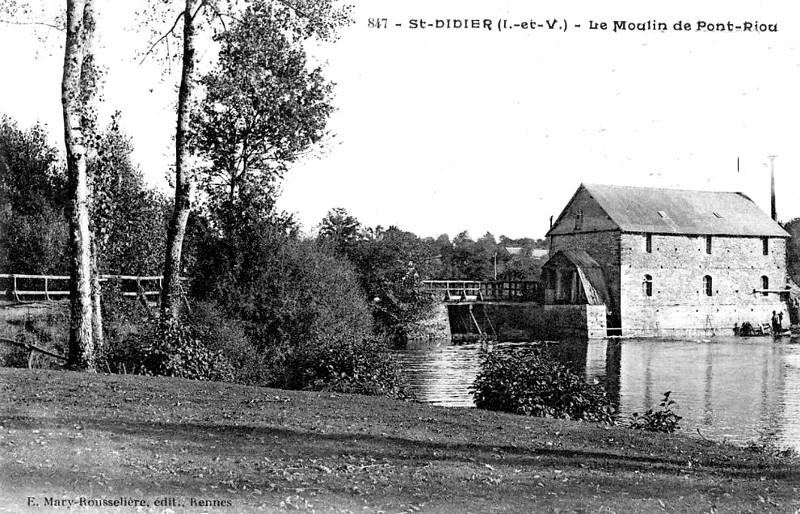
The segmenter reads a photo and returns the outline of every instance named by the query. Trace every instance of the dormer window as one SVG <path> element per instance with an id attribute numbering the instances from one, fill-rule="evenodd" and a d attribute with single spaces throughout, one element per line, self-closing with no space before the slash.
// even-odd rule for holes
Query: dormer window
<path id="1" fill-rule="evenodd" d="M 583 218 L 583 214 L 582 210 L 580 210 L 576 213 L 575 220 L 575 230 L 582 230 Z"/>

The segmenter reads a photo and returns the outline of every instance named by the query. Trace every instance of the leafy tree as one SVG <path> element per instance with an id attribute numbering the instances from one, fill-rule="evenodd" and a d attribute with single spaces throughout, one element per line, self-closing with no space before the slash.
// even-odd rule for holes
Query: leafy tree
<path id="1" fill-rule="evenodd" d="M 796 283 L 800 285 L 800 218 L 795 218 L 786 223 L 783 227 L 791 236 L 787 241 L 787 256 L 789 277 Z"/>
<path id="2" fill-rule="evenodd" d="M 480 245 L 471 239 L 467 231 L 463 231 L 453 239 L 452 268 L 456 274 L 455 278 L 467 280 L 491 280 L 493 277 L 493 251 L 490 256 L 485 252 L 488 241 L 484 238 Z"/>
<path id="3" fill-rule="evenodd" d="M 477 240 L 473 251 L 474 255 L 473 260 L 481 270 L 481 278 L 484 280 L 492 280 L 497 278 L 497 262 L 498 254 L 501 250 L 496 241 L 495 237 L 488 231 L 486 234 Z"/>
<path id="4" fill-rule="evenodd" d="M 27 130 L 20 129 L 15 121 L 3 115 L 0 119 L 0 230 L 4 243 L 0 247 L 0 268 L 5 272 L 41 274 L 66 273 L 68 231 L 66 213 L 66 177 L 57 150 L 48 144 L 45 129 L 39 124 Z"/>
<path id="5" fill-rule="evenodd" d="M 354 245 L 364 237 L 363 232 L 363 228 L 360 222 L 346 210 L 342 208 L 334 208 L 329 211 L 323 219 L 320 225 L 319 234 L 320 240 L 329 244 L 337 251 L 346 255 Z"/>
<path id="6" fill-rule="evenodd" d="M 541 274 L 541 267 L 544 262 L 543 259 L 537 259 L 530 256 L 529 252 L 524 250 L 520 255 L 511 255 L 506 252 L 502 262 L 503 263 L 502 270 L 498 275 L 498 279 L 506 281 L 538 280 Z"/>
<path id="7" fill-rule="evenodd" d="M 408 326 L 428 314 L 432 299 L 428 290 L 423 287 L 422 278 L 428 275 L 433 258 L 429 250 L 417 236 L 410 232 L 403 231 L 396 227 L 390 227 L 385 230 L 357 245 L 350 258 L 355 263 L 359 273 L 359 278 L 368 298 L 372 298 L 373 315 L 378 327 L 396 341 L 404 342 Z"/>
<path id="8" fill-rule="evenodd" d="M 453 257 L 453 245 L 447 234 L 442 234 L 436 238 L 426 238 L 425 243 L 430 249 L 433 259 L 431 264 L 430 275 L 426 279 L 447 279 L 457 276 L 453 269 L 452 263 Z"/>
<path id="9" fill-rule="evenodd" d="M 214 70 L 202 78 L 201 82 L 205 87 L 206 95 L 201 107 L 194 115 L 195 134 L 193 145 L 198 154 L 209 162 L 203 171 L 202 186 L 213 200 L 233 202 L 244 183 L 270 192 L 288 166 L 323 138 L 328 117 L 334 109 L 330 103 L 332 85 L 325 81 L 319 68 L 309 71 L 304 50 L 300 44 L 292 41 L 286 32 L 288 20 L 284 17 L 276 17 L 271 4 L 258 1 L 251 4 L 234 24 L 215 38 L 221 45 L 218 64 Z"/>
<path id="10" fill-rule="evenodd" d="M 68 223 L 63 213 L 46 206 L 37 213 L 26 215 L 0 216 L 0 232 L 3 242 L 0 246 L 0 268 L 6 273 L 56 274 L 63 274 L 67 271 L 66 267 L 68 251 Z"/>
<path id="11" fill-rule="evenodd" d="M 27 130 L 22 130 L 15 121 L 3 114 L 0 118 L 0 199 L 5 209 L 13 210 L 16 214 L 27 215 L 36 213 L 46 209 L 64 210 L 66 203 L 66 177 L 57 149 L 48 144 L 46 128 L 38 124 Z"/>
<path id="12" fill-rule="evenodd" d="M 91 216 L 99 268 L 108 273 L 143 275 L 157 274 L 163 262 L 168 204 L 163 194 L 147 187 L 141 172 L 130 159 L 133 149 L 131 141 L 123 132 L 119 124 L 120 116 L 117 112 L 106 131 L 99 135 L 97 155 L 88 163 L 94 191 Z"/>

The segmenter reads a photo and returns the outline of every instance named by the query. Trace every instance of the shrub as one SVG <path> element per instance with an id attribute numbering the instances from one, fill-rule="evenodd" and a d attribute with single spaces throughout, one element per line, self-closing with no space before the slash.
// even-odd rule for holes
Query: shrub
<path id="1" fill-rule="evenodd" d="M 535 349 L 518 349 L 510 351 L 496 351 L 483 354 L 481 368 L 473 387 L 473 394 L 477 408 L 540 417 L 562 418 L 597 422 L 614 423 L 614 409 L 607 398 L 604 389 L 596 384 L 588 384 L 584 378 L 574 373 L 557 361 Z"/>
<path id="2" fill-rule="evenodd" d="M 409 328 L 429 315 L 433 304 L 433 296 L 423 285 L 421 277 L 429 275 L 436 256 L 429 246 L 417 236 L 410 232 L 403 231 L 396 227 L 364 229 L 357 220 L 342 209 L 334 209 L 323 219 L 318 242 L 350 261 L 355 267 L 357 278 L 369 305 L 374 322 L 375 332 L 389 338 L 396 344 L 403 344 L 407 341 Z"/>
<path id="3" fill-rule="evenodd" d="M 302 342 L 273 345 L 267 348 L 264 363 L 269 375 L 268 385 L 291 389 L 325 390 L 347 393 L 401 397 L 407 396 L 398 366 L 385 340 L 371 337 L 347 339 L 339 338 L 313 338 Z"/>
<path id="4" fill-rule="evenodd" d="M 227 315 L 217 303 L 200 301 L 193 304 L 191 312 L 186 315 L 185 322 L 189 324 L 201 335 L 202 339 L 209 350 L 220 352 L 233 367 L 233 380 L 238 383 L 250 385 L 266 385 L 268 380 L 264 373 L 264 355 L 259 353 L 248 337 L 243 322 Z"/>
<path id="5" fill-rule="evenodd" d="M 629 422 L 629 428 L 654 432 L 671 433 L 680 429 L 679 422 L 682 418 L 672 411 L 671 407 L 676 403 L 670 399 L 671 391 L 664 392 L 664 397 L 660 403 L 658 410 L 649 409 L 643 414 L 639 414 L 635 412 L 631 415 Z"/>
<path id="6" fill-rule="evenodd" d="M 342 347 L 331 346 L 321 347 L 319 352 L 308 360 L 313 367 L 309 368 L 314 379 L 306 388 L 318 390 L 328 390 L 346 393 L 389 396 L 399 398 L 405 398 L 409 396 L 400 374 L 396 360 L 390 352 L 385 341 L 373 338 L 363 340 L 355 344 Z"/>
<path id="7" fill-rule="evenodd" d="M 258 368 L 253 370 L 259 384 L 290 389 L 321 389 L 372 394 L 396 394 L 400 389 L 399 374 L 386 343 L 372 336 L 372 318 L 352 263 L 309 241 L 299 241 L 276 226 L 265 221 L 256 227 L 242 226 L 223 239 L 208 233 L 198 246 L 193 292 L 201 299 L 225 306 L 227 318 L 235 320 L 259 358 L 247 357 Z M 230 341 L 214 347 L 227 352 L 234 346 L 241 349 L 244 345 Z M 209 345 L 220 337 L 210 336 Z"/>
<path id="8" fill-rule="evenodd" d="M 233 381 L 233 368 L 221 351 L 210 350 L 202 340 L 202 336 L 194 327 L 171 320 L 155 322 L 142 333 L 133 335 L 126 340 L 113 342 L 105 346 L 104 365 L 111 371 L 147 375 L 170 376 L 200 380 Z"/>

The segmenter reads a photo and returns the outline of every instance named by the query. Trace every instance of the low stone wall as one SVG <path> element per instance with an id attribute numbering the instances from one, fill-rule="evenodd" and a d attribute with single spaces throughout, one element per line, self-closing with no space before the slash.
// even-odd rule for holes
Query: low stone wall
<path id="1" fill-rule="evenodd" d="M 407 340 L 414 341 L 443 340 L 451 341 L 451 333 L 451 326 L 448 314 L 447 305 L 440 302 L 434 304 L 428 317 L 414 324 L 407 330 Z"/>
<path id="2" fill-rule="evenodd" d="M 579 337 L 593 339 L 607 337 L 606 305 L 545 305 L 544 309 L 548 322 L 554 325 L 553 329 L 562 337 Z"/>
<path id="3" fill-rule="evenodd" d="M 772 312 L 783 313 L 783 328 L 789 328 L 790 319 L 786 304 L 780 301 L 774 301 L 768 304 L 762 303 L 747 305 L 679 305 L 644 308 L 640 307 L 635 311 L 635 315 L 623 316 L 622 337 L 674 337 L 724 335 L 734 335 L 734 325 L 741 326 L 744 321 L 754 324 L 771 322 Z"/>
<path id="4" fill-rule="evenodd" d="M 567 338 L 604 338 L 607 334 L 605 306 L 587 305 L 552 305 L 544 306 L 533 303 L 479 303 L 450 304 L 447 306 L 450 322 L 450 329 L 454 340 L 471 340 L 486 338 L 508 341 L 556 340 Z"/>

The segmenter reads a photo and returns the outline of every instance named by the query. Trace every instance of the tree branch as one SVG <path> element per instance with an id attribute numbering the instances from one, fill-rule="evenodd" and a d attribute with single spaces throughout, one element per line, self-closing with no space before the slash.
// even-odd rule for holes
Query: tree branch
<path id="1" fill-rule="evenodd" d="M 181 11 L 176 18 L 174 22 L 168 31 L 162 35 L 159 39 L 155 41 L 144 55 L 141 60 L 139 64 L 141 65 L 152 52 L 156 46 L 166 39 L 169 35 L 173 33 L 185 11 Z"/>
<path id="2" fill-rule="evenodd" d="M 279 3 L 295 12 L 298 16 L 305 18 L 308 18 L 308 15 L 303 11 L 288 1 L 279 1 Z"/>
<path id="3" fill-rule="evenodd" d="M 203 8 L 208 7 L 209 7 L 209 4 L 207 0 L 202 0 L 199 4 L 195 12 L 191 16 L 192 21 L 194 21 L 197 16 Z"/>
<path id="4" fill-rule="evenodd" d="M 33 344 L 21 342 L 16 341 L 4 338 L 0 338 L 0 342 L 24 348 L 30 350 L 37 351 L 46 355 L 62 360 L 66 361 L 68 359 L 66 357 L 53 353 L 47 350 L 41 348 Z"/>
<path id="5" fill-rule="evenodd" d="M 223 30 L 227 32 L 227 27 L 223 18 L 223 15 L 215 5 L 209 5 L 209 7 L 213 12 L 215 16 L 219 20 L 223 27 Z"/>
<path id="6" fill-rule="evenodd" d="M 12 25 L 29 26 L 36 25 L 51 28 L 57 30 L 61 32 L 65 32 L 65 28 L 57 26 L 53 24 L 45 22 L 25 22 L 15 21 L 0 19 L 0 23 Z"/>

